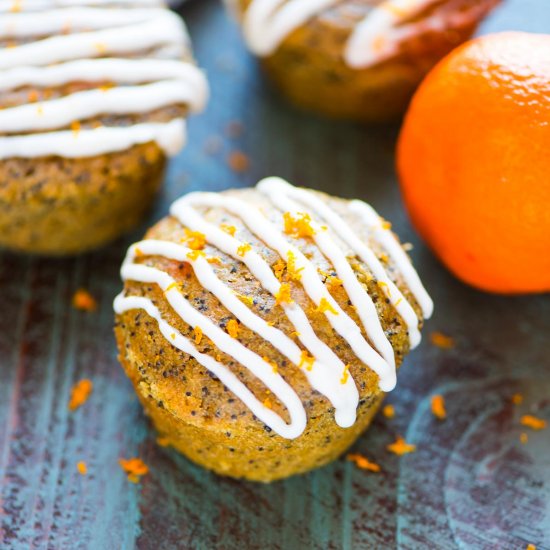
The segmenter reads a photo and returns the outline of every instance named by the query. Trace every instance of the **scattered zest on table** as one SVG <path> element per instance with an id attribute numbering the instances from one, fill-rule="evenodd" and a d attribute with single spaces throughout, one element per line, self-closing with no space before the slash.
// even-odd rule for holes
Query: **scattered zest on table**
<path id="1" fill-rule="evenodd" d="M 250 161 L 247 155 L 240 151 L 233 151 L 228 158 L 228 162 L 229 166 L 233 171 L 238 173 L 247 171 L 250 165 Z"/>
<path id="2" fill-rule="evenodd" d="M 430 334 L 430 340 L 433 345 L 439 348 L 444 349 L 451 349 L 455 347 L 455 342 L 453 338 L 444 334 L 440 332 L 435 331 Z"/>
<path id="3" fill-rule="evenodd" d="M 431 409 L 434 416 L 440 420 L 444 420 L 446 417 L 445 401 L 442 395 L 433 395 L 431 401 Z"/>
<path id="4" fill-rule="evenodd" d="M 531 415 L 523 415 L 520 420 L 521 424 L 534 430 L 542 430 L 546 428 L 547 424 L 546 420 L 541 419 Z"/>
<path id="5" fill-rule="evenodd" d="M 93 383 L 88 379 L 82 379 L 74 385 L 71 391 L 71 395 L 68 407 L 72 411 L 76 410 L 86 402 L 90 395 L 93 389 Z"/>
<path id="6" fill-rule="evenodd" d="M 73 307 L 78 310 L 92 312 L 97 309 L 97 302 L 93 296 L 85 289 L 79 289 L 74 293 L 72 301 Z"/>
<path id="7" fill-rule="evenodd" d="M 146 475 L 149 471 L 148 466 L 140 459 L 136 457 L 128 459 L 120 458 L 119 463 L 122 469 L 127 473 L 127 479 L 133 483 L 137 483 L 141 481 L 142 476 Z"/>
<path id="8" fill-rule="evenodd" d="M 79 461 L 77 464 L 77 470 L 79 474 L 83 475 L 83 476 L 87 474 L 87 466 L 86 462 L 82 461 Z"/>
<path id="9" fill-rule="evenodd" d="M 373 472 L 380 472 L 381 469 L 379 465 L 369 460 L 361 454 L 356 454 L 352 453 L 347 455 L 347 460 L 353 462 L 357 467 L 361 469 L 366 470 Z"/>
<path id="10" fill-rule="evenodd" d="M 384 406 L 382 412 L 385 417 L 389 419 L 390 419 L 394 418 L 395 414 L 395 410 L 393 405 L 389 404 Z"/>
<path id="11" fill-rule="evenodd" d="M 523 395 L 519 393 L 517 393 L 513 395 L 511 399 L 513 404 L 516 405 L 520 405 L 523 401 Z"/>
<path id="12" fill-rule="evenodd" d="M 411 453 L 416 451 L 416 445 L 407 443 L 404 438 L 398 436 L 395 442 L 387 446 L 387 450 L 399 456 L 406 454 Z"/>

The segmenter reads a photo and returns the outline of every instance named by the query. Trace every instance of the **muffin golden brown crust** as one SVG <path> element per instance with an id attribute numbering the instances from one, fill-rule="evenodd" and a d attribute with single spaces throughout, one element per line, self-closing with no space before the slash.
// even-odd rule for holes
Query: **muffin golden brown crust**
<path id="1" fill-rule="evenodd" d="M 208 222 L 218 226 L 231 228 L 237 238 L 247 243 L 265 259 L 281 282 L 290 286 L 292 300 L 306 312 L 318 338 L 328 345 L 347 367 L 359 393 L 356 422 L 350 427 L 342 429 L 335 421 L 334 407 L 326 397 L 311 387 L 303 368 L 291 362 L 269 342 L 241 322 L 210 292 L 205 289 L 188 263 L 138 251 L 134 263 L 156 268 L 173 278 L 183 296 L 199 311 L 253 352 L 273 366 L 298 395 L 307 415 L 307 424 L 302 434 L 293 439 L 282 437 L 254 415 L 249 408 L 214 375 L 190 355 L 179 350 L 160 332 L 158 322 L 142 309 L 130 309 L 117 315 L 115 332 L 122 363 L 147 413 L 164 439 L 195 462 L 221 474 L 261 481 L 270 481 L 306 471 L 332 461 L 349 447 L 369 424 L 383 398 L 377 374 L 358 359 L 348 342 L 337 333 L 297 280 L 275 251 L 269 248 L 250 231 L 239 217 L 221 208 L 211 207 L 200 210 Z M 126 280 L 123 296 L 141 296 L 149 298 L 167 323 L 194 343 L 199 352 L 215 357 L 245 384 L 261 402 L 289 422 L 288 411 L 275 394 L 238 361 L 218 348 L 215 342 L 200 334 L 175 311 L 158 285 Z M 201 250 L 210 260 L 215 273 L 255 314 L 283 332 L 302 348 L 296 329 L 274 297 L 264 288 L 244 263 L 207 243 Z M 356 256 L 347 258 L 357 279 L 372 299 L 385 334 L 395 353 L 396 364 L 400 365 L 409 348 L 409 337 L 406 325 L 365 263 Z M 361 327 L 359 316 L 331 265 L 309 236 L 291 240 L 319 271 L 320 277 L 341 309 Z M 167 217 L 147 232 L 146 238 L 177 243 L 189 243 L 190 233 L 175 217 Z M 420 325 L 423 314 L 398 269 L 381 245 L 370 239 L 371 248 L 384 263 L 388 272 L 416 313 Z M 257 190 L 238 190 L 220 194 L 239 198 L 259 208 L 273 221 L 283 216 Z M 348 202 L 319 194 L 323 201 L 336 211 L 345 212 Z M 358 224 L 353 228 L 366 239 L 365 229 Z M 363 327 L 362 334 L 369 341 Z"/>
<path id="2" fill-rule="evenodd" d="M 8 159 L 0 164 L 0 246 L 16 251 L 48 255 L 62 255 L 73 254 L 99 247 L 135 226 L 152 203 L 164 177 L 165 155 L 154 142 L 133 147 L 127 151 L 88 158 L 66 159 L 61 157 L 32 159 Z"/>
<path id="3" fill-rule="evenodd" d="M 346 44 L 359 23 L 372 12 L 373 8 L 384 3 L 380 0 L 372 1 L 356 1 L 348 0 L 326 8 L 290 33 L 273 52 L 261 58 L 262 65 L 275 85 L 297 106 L 333 117 L 352 119 L 368 122 L 378 122 L 396 118 L 403 113 L 414 91 L 427 72 L 443 57 L 459 44 L 469 39 L 484 16 L 497 4 L 500 0 L 446 0 L 435 2 L 415 16 L 406 20 L 406 24 L 431 19 L 441 21 L 447 17 L 445 24 L 427 25 L 401 43 L 390 57 L 364 67 L 351 67 L 344 59 Z M 254 0 L 236 0 L 237 14 L 242 18 Z"/>

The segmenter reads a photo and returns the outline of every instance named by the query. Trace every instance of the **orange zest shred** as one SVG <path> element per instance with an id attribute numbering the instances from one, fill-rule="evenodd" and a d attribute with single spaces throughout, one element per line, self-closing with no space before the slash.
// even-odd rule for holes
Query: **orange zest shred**
<path id="1" fill-rule="evenodd" d="M 194 329 L 194 340 L 196 345 L 200 345 L 201 342 L 203 337 L 203 333 L 202 329 L 198 326 L 197 325 Z"/>
<path id="2" fill-rule="evenodd" d="M 263 356 L 262 359 L 272 367 L 273 374 L 278 372 L 278 366 L 276 362 L 271 360 L 266 356 Z"/>
<path id="3" fill-rule="evenodd" d="M 72 300 L 72 304 L 74 308 L 78 310 L 91 312 L 95 311 L 98 307 L 97 302 L 93 296 L 85 289 L 78 289 L 74 294 Z"/>
<path id="4" fill-rule="evenodd" d="M 86 462 L 82 461 L 79 461 L 76 466 L 78 473 L 84 476 L 85 475 L 87 474 L 87 466 Z"/>
<path id="5" fill-rule="evenodd" d="M 381 220 L 381 225 L 382 229 L 387 230 L 391 229 L 392 225 L 391 222 L 390 222 L 386 220 Z"/>
<path id="6" fill-rule="evenodd" d="M 237 250 L 237 254 L 241 257 L 244 257 L 246 253 L 250 251 L 252 247 L 251 246 L 249 243 L 243 243 L 243 244 L 239 246 Z"/>
<path id="7" fill-rule="evenodd" d="M 76 135 L 78 134 L 81 128 L 81 125 L 79 121 L 75 120 L 76 121 L 71 122 L 70 127 L 73 133 Z"/>
<path id="8" fill-rule="evenodd" d="M 430 340 L 433 345 L 439 348 L 444 349 L 451 349 L 455 347 L 455 342 L 453 338 L 444 334 L 440 332 L 435 331 L 430 334 Z"/>
<path id="9" fill-rule="evenodd" d="M 533 543 L 532 545 L 531 543 L 527 545 L 526 550 L 537 550 L 537 548 Z"/>
<path id="10" fill-rule="evenodd" d="M 326 298 L 321 298 L 321 300 L 318 306 L 315 310 L 316 312 L 320 313 L 324 313 L 328 311 L 334 315 L 339 315 L 338 311 L 334 308 Z"/>
<path id="11" fill-rule="evenodd" d="M 213 264 L 219 265 L 223 265 L 222 262 L 221 258 L 217 256 L 209 256 L 207 259 L 208 263 Z"/>
<path id="12" fill-rule="evenodd" d="M 343 281 L 339 278 L 334 276 L 328 276 L 325 282 L 325 284 L 329 286 L 329 288 L 334 287 L 342 286 L 343 285 Z"/>
<path id="13" fill-rule="evenodd" d="M 228 333 L 231 337 L 232 338 L 237 338 L 238 336 L 239 329 L 239 325 L 237 321 L 234 319 L 232 319 L 227 322 L 226 328 Z"/>
<path id="14" fill-rule="evenodd" d="M 200 232 L 191 230 L 185 227 L 185 236 L 182 240 L 186 245 L 189 248 L 193 250 L 203 250 L 206 244 L 206 238 L 204 234 Z"/>
<path id="15" fill-rule="evenodd" d="M 290 287 L 287 283 L 282 283 L 278 291 L 275 296 L 277 304 L 288 303 L 292 303 L 293 301 L 291 296 Z"/>
<path id="16" fill-rule="evenodd" d="M 393 405 L 389 404 L 383 407 L 382 412 L 385 417 L 389 419 L 394 418 L 395 414 L 395 410 Z"/>
<path id="17" fill-rule="evenodd" d="M 446 417 L 445 401 L 442 395 L 434 395 L 431 399 L 431 409 L 434 416 L 440 420 L 444 420 Z"/>
<path id="18" fill-rule="evenodd" d="M 523 431 L 520 435 L 520 441 L 522 444 L 526 444 L 528 441 L 528 434 L 524 432 Z"/>
<path id="19" fill-rule="evenodd" d="M 536 417 L 532 415 L 523 415 L 520 420 L 521 424 L 534 430 L 541 430 L 547 428 L 547 421 Z"/>
<path id="20" fill-rule="evenodd" d="M 268 395 L 264 400 L 263 403 L 264 406 L 270 409 L 272 409 L 273 405 L 272 401 Z M 270 393 L 269 391 L 266 393 Z"/>
<path id="21" fill-rule="evenodd" d="M 377 463 L 372 462 L 362 455 L 352 453 L 347 455 L 346 459 L 354 463 L 360 469 L 369 471 L 374 472 L 380 472 L 381 468 Z"/>
<path id="22" fill-rule="evenodd" d="M 399 456 L 401 456 L 416 451 L 416 445 L 410 444 L 407 443 L 403 437 L 398 436 L 395 442 L 387 446 L 387 450 Z"/>
<path id="23" fill-rule="evenodd" d="M 174 281 L 165 289 L 164 293 L 167 293 L 172 290 L 175 289 L 179 290 L 180 288 L 180 283 Z"/>
<path id="24" fill-rule="evenodd" d="M 287 253 L 287 269 L 288 277 L 292 280 L 296 281 L 300 281 L 302 277 L 301 272 L 305 268 L 303 267 L 296 269 L 296 256 L 290 249 Z"/>
<path id="25" fill-rule="evenodd" d="M 240 151 L 233 151 L 227 158 L 228 166 L 235 172 L 245 172 L 249 168 L 250 164 L 250 160 L 248 156 L 244 153 Z"/>
<path id="26" fill-rule="evenodd" d="M 93 384 L 91 380 L 87 379 L 82 379 L 73 386 L 68 406 L 69 410 L 73 411 L 77 409 L 85 403 L 89 397 L 93 389 Z"/>
<path id="27" fill-rule="evenodd" d="M 514 405 L 520 405 L 523 401 L 523 395 L 519 393 L 517 393 L 512 396 L 511 400 Z"/>
<path id="28" fill-rule="evenodd" d="M 254 304 L 253 299 L 252 297 L 244 295 L 239 293 L 235 293 L 237 297 L 247 305 L 250 307 Z"/>
<path id="29" fill-rule="evenodd" d="M 206 255 L 203 251 L 199 250 L 192 250 L 191 252 L 187 253 L 186 257 L 193 261 L 195 261 L 200 257 L 205 257 Z"/>
<path id="30" fill-rule="evenodd" d="M 300 362 L 298 366 L 299 368 L 303 368 L 303 366 L 306 370 L 311 371 L 315 360 L 314 357 L 310 356 L 307 351 L 305 351 L 305 350 L 301 352 L 301 357 Z"/>
<path id="31" fill-rule="evenodd" d="M 142 476 L 146 475 L 149 471 L 148 467 L 141 459 L 137 458 L 132 458 L 128 459 L 120 458 L 119 463 L 123 471 L 127 473 L 128 480 L 134 483 L 138 483 L 141 479 Z"/>
<path id="32" fill-rule="evenodd" d="M 226 224 L 221 224 L 220 227 L 224 232 L 232 236 L 234 236 L 236 232 L 236 227 L 232 225 Z"/>
<path id="33" fill-rule="evenodd" d="M 344 385 L 345 384 L 346 384 L 349 378 L 349 366 L 347 363 L 344 368 L 343 374 L 341 379 L 340 380 L 340 384 Z"/>
<path id="34" fill-rule="evenodd" d="M 297 213 L 295 218 L 290 212 L 286 212 L 283 214 L 284 226 L 284 232 L 289 235 L 295 238 L 303 238 L 312 237 L 315 233 L 315 232 L 311 225 L 311 218 L 309 214 L 305 213 Z"/>
<path id="35" fill-rule="evenodd" d="M 286 266 L 284 261 L 280 259 L 272 266 L 275 275 L 278 280 L 281 280 Z"/>

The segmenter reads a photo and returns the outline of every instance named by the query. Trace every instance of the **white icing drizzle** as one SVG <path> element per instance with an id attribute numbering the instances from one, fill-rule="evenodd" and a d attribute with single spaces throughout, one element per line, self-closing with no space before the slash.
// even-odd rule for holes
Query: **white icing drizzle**
<path id="1" fill-rule="evenodd" d="M 445 19 L 439 15 L 426 18 L 426 20 L 408 24 L 404 22 L 438 1 L 436 0 L 384 0 L 371 11 L 353 30 L 346 44 L 343 54 L 344 60 L 350 67 L 358 69 L 369 67 L 386 59 L 396 52 L 401 42 L 426 28 L 445 28 Z M 340 0 L 252 0 L 243 17 L 243 29 L 246 40 L 251 50 L 258 56 L 270 56 L 288 35 L 328 8 L 337 4 Z"/>
<path id="2" fill-rule="evenodd" d="M 116 151 L 153 140 L 169 155 L 177 153 L 184 141 L 184 124 L 178 119 L 163 123 L 138 123 L 123 127 L 102 127 L 94 130 L 84 129 L 73 132 L 67 130 L 74 122 L 107 114 L 141 114 L 174 104 L 185 104 L 192 111 L 200 111 L 204 106 L 209 95 L 205 77 L 192 63 L 178 60 L 188 52 L 189 40 L 184 24 L 176 15 L 166 9 L 151 7 L 160 3 L 147 0 L 131 3 L 125 0 L 116 2 L 64 0 L 38 3 L 43 11 L 16 12 L 0 14 L 0 37 L 7 39 L 23 39 L 26 43 L 0 50 L 0 91 L 12 91 L 24 86 L 43 88 L 66 85 L 73 82 L 108 83 L 108 87 L 71 93 L 65 96 L 0 110 L 0 133 L 11 134 L 0 138 L 0 159 L 12 156 L 33 157 L 53 154 L 68 157 L 89 156 Z M 16 135 L 24 132 L 35 132 L 29 135 Z"/>
<path id="3" fill-rule="evenodd" d="M 417 315 L 412 307 L 388 275 L 386 270 L 374 253 L 356 234 L 346 221 L 318 197 L 306 190 L 294 187 L 280 178 L 271 177 L 265 179 L 258 184 L 258 189 L 268 195 L 271 201 L 284 211 L 304 212 L 313 215 L 318 215 L 326 222 L 331 230 L 338 235 L 369 268 L 378 280 L 384 292 L 405 322 L 408 328 L 411 348 L 417 347 L 421 340 Z M 376 323 L 377 327 L 373 327 L 373 318 L 378 320 L 372 301 L 358 282 L 340 248 L 330 241 L 330 237 L 316 225 L 315 241 L 334 266 L 341 265 L 343 270 L 337 274 L 343 281 L 347 292 L 358 311 L 366 331 L 377 345 L 382 347 L 389 343 L 383 335 L 380 323 Z M 373 209 L 365 203 L 355 200 L 353 210 L 360 213 L 362 218 L 369 228 L 380 230 L 377 240 L 388 250 L 388 243 L 392 251 L 392 257 L 401 271 L 408 274 L 406 281 L 415 297 L 419 302 L 425 316 L 429 317 L 433 308 L 433 304 L 422 285 L 415 271 L 402 248 L 392 235 L 391 231 L 382 229 L 382 221 Z M 288 196 L 298 200 L 300 204 L 288 199 Z M 379 342 L 382 336 L 386 342 Z M 401 252 L 396 254 L 396 248 Z M 387 354 L 383 355 L 388 360 Z"/>
<path id="4" fill-rule="evenodd" d="M 15 13 L 25 11 L 23 12 L 40 11 L 46 9 L 81 6 L 105 6 L 114 7 L 127 5 L 128 6 L 135 6 L 156 7 L 165 5 L 164 0 L 1 0 L 0 5 L 0 13 L 5 12 Z"/>
<path id="5" fill-rule="evenodd" d="M 51 155 L 55 155 L 67 158 L 77 158 L 121 151 L 135 145 L 142 144 L 155 141 L 167 155 L 175 155 L 183 146 L 185 142 L 185 121 L 181 119 L 175 119 L 167 123 L 142 123 L 127 127 L 102 127 L 88 130 L 47 132 L 31 134 L 20 136 L 0 137 L 0 159 L 16 157 L 29 158 Z"/>
<path id="6" fill-rule="evenodd" d="M 304 189 L 298 189 L 277 178 L 268 178 L 258 184 L 258 188 L 278 209 L 292 212 L 304 212 L 303 205 L 310 207 L 312 217 L 319 216 L 330 226 L 325 230 L 315 219 L 310 222 L 316 233 L 313 238 L 319 249 L 333 265 L 352 303 L 365 311 L 358 312 L 366 332 L 382 353 L 384 358 L 363 338 L 360 328 L 339 306 L 323 283 L 316 268 L 259 209 L 245 201 L 231 196 L 211 193 L 192 193 L 179 199 L 171 206 L 170 213 L 189 229 L 203 234 L 206 242 L 244 264 L 258 281 L 261 287 L 275 297 L 280 293 L 282 285 L 264 258 L 252 248 L 242 252 L 244 242 L 205 219 L 198 208 L 221 208 L 240 218 L 249 230 L 287 262 L 292 257 L 301 276 L 300 283 L 311 300 L 319 307 L 323 300 L 331 306 L 323 312 L 334 330 L 346 340 L 358 358 L 379 375 L 381 389 L 389 392 L 395 385 L 395 362 L 392 351 L 387 353 L 389 343 L 386 339 L 372 301 L 353 273 L 341 246 L 344 242 L 362 259 L 361 253 L 348 243 L 347 230 L 332 226 L 340 219 L 326 204 L 319 205 L 314 194 Z M 179 244 L 151 239 L 139 242 L 130 247 L 121 272 L 123 279 L 158 284 L 175 312 L 190 326 L 197 327 L 223 351 L 232 357 L 262 381 L 287 408 L 292 422 L 288 424 L 262 403 L 224 366 L 210 357 L 200 354 L 193 344 L 163 320 L 158 310 L 149 299 L 121 294 L 115 299 L 115 312 L 120 313 L 133 309 L 144 309 L 157 321 L 164 336 L 179 349 L 191 355 L 212 372 L 251 409 L 256 416 L 280 435 L 287 438 L 297 437 L 305 427 L 305 412 L 295 392 L 268 363 L 245 347 L 192 307 L 178 289 L 174 279 L 163 271 L 134 262 L 138 254 L 164 257 L 190 264 L 200 284 L 217 298 L 239 322 L 262 337 L 296 366 L 303 366 L 303 353 L 293 340 L 258 316 L 235 295 L 229 286 L 219 278 L 206 258 Z M 351 426 L 355 421 L 359 395 L 353 379 L 340 359 L 316 334 L 305 312 L 296 302 L 283 302 L 279 305 L 296 331 L 296 336 L 311 355 L 311 363 L 303 371 L 312 387 L 325 396 L 335 408 L 335 420 L 342 427 Z M 379 238 L 370 219 L 362 211 L 358 213 L 375 238 Z M 399 256 L 394 249 L 395 238 L 387 248 L 393 259 Z M 395 264 L 405 261 L 410 265 L 407 255 L 403 255 Z M 408 277 L 414 282 L 412 265 Z M 333 239 L 332 232 L 341 240 Z"/>
<path id="7" fill-rule="evenodd" d="M 190 101 L 191 90 L 177 81 L 164 81 L 138 86 L 130 86 L 118 87 L 108 90 L 95 89 L 74 93 L 62 98 L 50 100 L 42 103 L 23 105 L 0 111 L 0 132 L 9 133 L 45 130 L 65 127 L 75 120 L 85 119 L 101 114 L 145 113 L 167 105 L 179 103 L 186 103 Z"/>
<path id="8" fill-rule="evenodd" d="M 221 207 L 238 216 L 252 233 L 286 260 L 290 251 L 295 258 L 296 269 L 301 271 L 301 280 L 303 288 L 315 305 L 319 307 L 324 299 L 331 307 L 324 312 L 327 319 L 336 332 L 345 339 L 358 357 L 380 376 L 380 387 L 385 391 L 390 391 L 395 387 L 396 377 L 395 370 L 374 350 L 363 336 L 359 327 L 340 307 L 323 283 L 321 277 L 316 268 L 296 247 L 288 242 L 279 229 L 266 218 L 258 209 L 242 200 L 213 193 L 190 193 L 179 200 L 195 206 Z"/>
<path id="9" fill-rule="evenodd" d="M 262 404 L 246 386 L 225 366 L 210 356 L 199 352 L 189 339 L 183 336 L 179 331 L 163 320 L 159 311 L 149 299 L 133 296 L 127 297 L 119 295 L 115 298 L 114 305 L 115 312 L 119 314 L 135 309 L 142 309 L 150 316 L 157 321 L 160 330 L 164 337 L 180 350 L 192 356 L 203 366 L 218 377 L 223 384 L 231 391 L 263 422 L 283 437 L 293 439 L 299 436 L 304 430 L 307 419 L 303 408 L 294 391 L 286 384 L 277 379 L 277 384 L 264 382 L 269 388 L 277 386 L 279 391 L 284 387 L 285 395 L 290 392 L 296 396 L 297 407 L 295 401 L 284 403 L 289 409 L 292 420 L 291 424 L 287 424 L 274 412 Z M 263 378 L 269 377 L 270 366 L 264 362 L 260 369 L 258 364 L 254 370 L 260 372 L 265 371 Z M 247 349 L 245 347 L 242 351 L 246 353 Z"/>
<path id="10" fill-rule="evenodd" d="M 410 260 L 403 248 L 389 227 L 386 226 L 383 221 L 374 209 L 368 204 L 362 201 L 356 199 L 349 202 L 349 210 L 358 215 L 366 227 L 368 232 L 381 244 L 395 263 L 397 268 L 401 273 L 410 291 L 415 298 L 421 308 L 424 318 L 429 319 L 432 315 L 434 306 L 431 298 L 428 294 Z"/>

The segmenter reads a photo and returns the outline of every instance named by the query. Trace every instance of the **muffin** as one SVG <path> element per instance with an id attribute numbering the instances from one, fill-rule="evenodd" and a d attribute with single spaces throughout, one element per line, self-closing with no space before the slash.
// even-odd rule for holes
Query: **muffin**
<path id="1" fill-rule="evenodd" d="M 251 51 L 261 58 L 265 70 L 282 93 L 298 106 L 330 116 L 371 122 L 392 119 L 403 113 L 416 87 L 432 66 L 452 49 L 472 35 L 478 24 L 500 0 L 324 0 L 228 0 L 241 23 L 245 39 Z"/>
<path id="2" fill-rule="evenodd" d="M 384 396 L 396 383 L 396 371 L 407 351 L 419 343 L 422 320 L 431 314 L 433 306 L 407 256 L 385 221 L 366 203 L 335 198 L 319 192 L 297 188 L 278 178 L 267 178 L 254 188 L 212 193 L 190 193 L 172 204 L 170 215 L 148 231 L 144 240 L 131 246 L 121 269 L 125 287 L 114 303 L 116 318 L 115 332 L 122 365 L 162 439 L 195 462 L 222 475 L 267 482 L 300 473 L 327 464 L 346 450 L 369 424 Z"/>
<path id="3" fill-rule="evenodd" d="M 102 2 L 70 0 L 62 3 L 13 1 L 11 10 L 0 10 L 0 246 L 17 251 L 51 255 L 73 254 L 100 246 L 136 225 L 151 203 L 162 181 L 167 157 L 178 152 L 183 144 L 186 115 L 202 108 L 207 98 L 207 83 L 193 62 L 187 32 L 181 19 L 158 2 Z"/>

